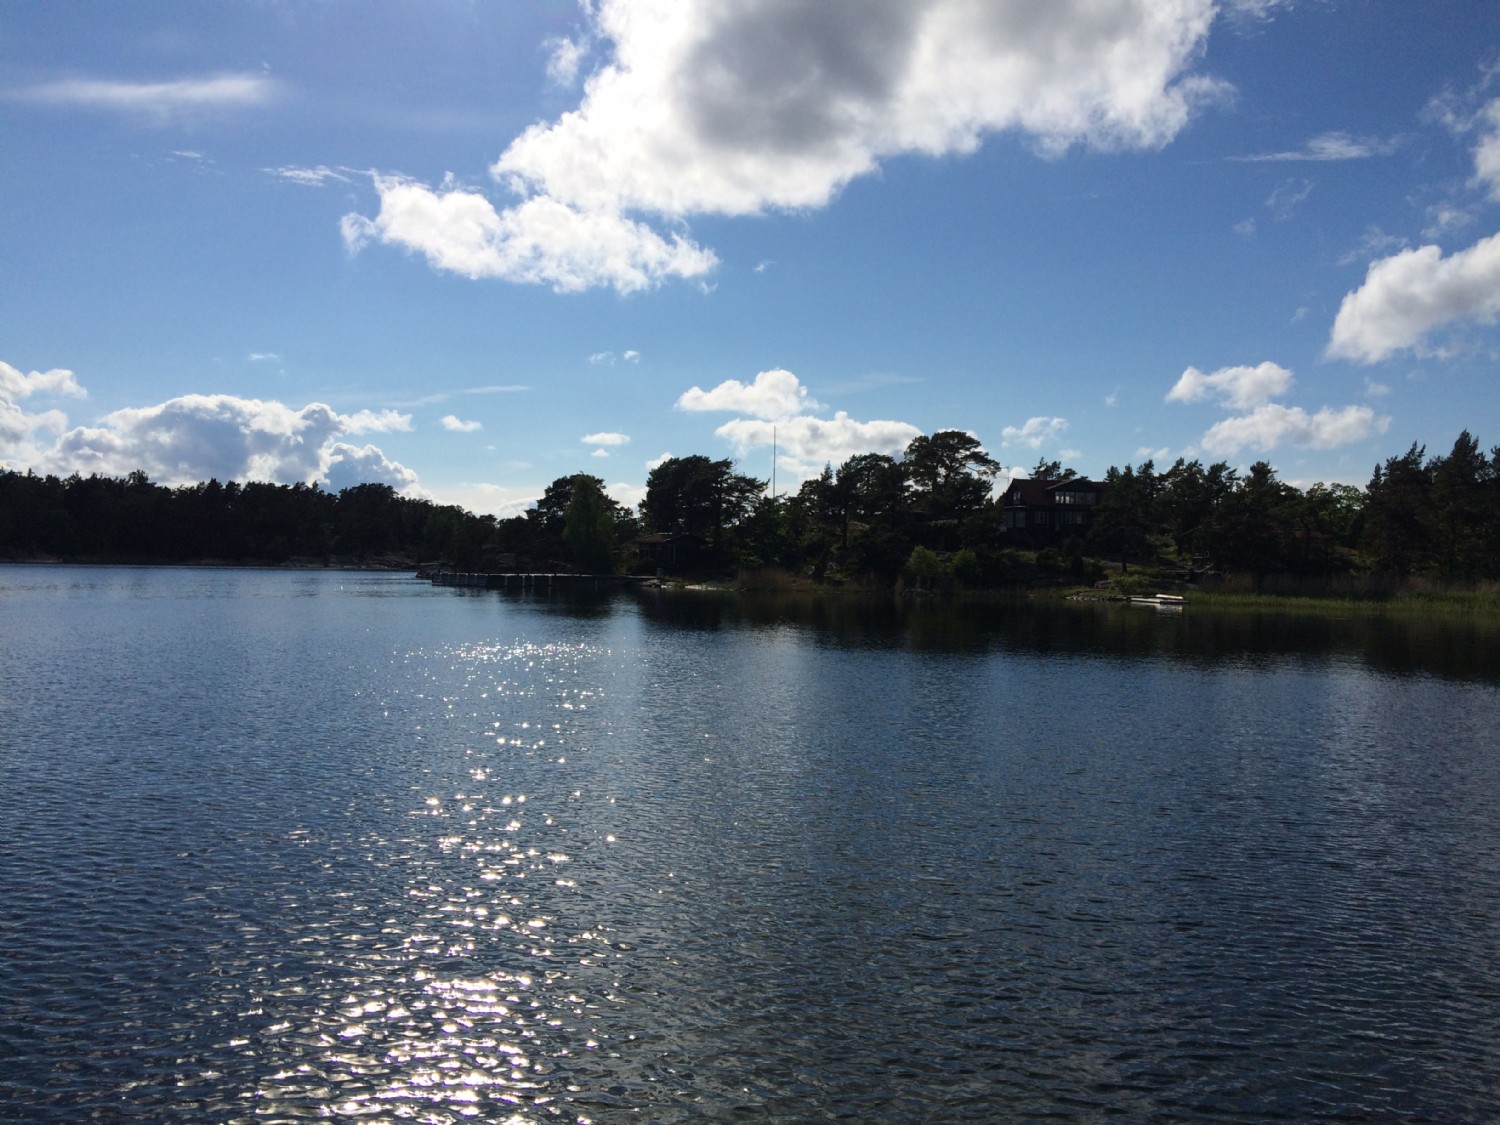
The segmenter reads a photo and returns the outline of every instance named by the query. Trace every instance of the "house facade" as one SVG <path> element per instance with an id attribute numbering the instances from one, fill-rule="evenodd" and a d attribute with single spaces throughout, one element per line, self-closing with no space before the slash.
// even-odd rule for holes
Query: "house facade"
<path id="1" fill-rule="evenodd" d="M 671 570 L 694 563 L 701 551 L 704 541 L 695 534 L 679 532 L 661 532 L 635 539 L 634 544 L 642 561 L 652 564 L 663 570 Z"/>
<path id="2" fill-rule="evenodd" d="M 1012 480 L 1001 498 L 1001 524 L 1006 535 L 1032 543 L 1054 542 L 1086 533 L 1094 518 L 1107 486 L 1081 477 L 1073 477 L 1065 479 L 1025 478 Z"/>

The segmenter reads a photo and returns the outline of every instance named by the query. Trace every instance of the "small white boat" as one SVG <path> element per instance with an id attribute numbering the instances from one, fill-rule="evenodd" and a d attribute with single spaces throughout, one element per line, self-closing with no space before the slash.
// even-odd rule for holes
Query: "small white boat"
<path id="1" fill-rule="evenodd" d="M 1152 595 L 1132 596 L 1128 599 L 1130 603 L 1155 606 L 1155 608 L 1167 610 L 1183 610 L 1186 604 L 1185 598 L 1181 595 L 1160 593 Z"/>

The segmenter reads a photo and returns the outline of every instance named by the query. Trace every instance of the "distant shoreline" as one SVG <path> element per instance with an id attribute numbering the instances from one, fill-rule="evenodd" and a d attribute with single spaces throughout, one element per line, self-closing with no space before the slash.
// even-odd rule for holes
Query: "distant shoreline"
<path id="1" fill-rule="evenodd" d="M 278 562 L 264 559 L 217 559 L 165 560 L 129 558 L 0 557 L 0 565 L 117 567 L 220 569 L 333 570 L 384 572 L 406 572 L 415 575 L 420 564 L 412 560 L 383 558 L 363 559 L 333 558 L 327 561 L 304 558 L 296 558 Z"/>

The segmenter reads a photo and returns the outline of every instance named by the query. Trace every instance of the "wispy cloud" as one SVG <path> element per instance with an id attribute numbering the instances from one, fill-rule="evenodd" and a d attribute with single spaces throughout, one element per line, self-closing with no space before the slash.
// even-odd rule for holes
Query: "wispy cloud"
<path id="1" fill-rule="evenodd" d="M 468 433 L 477 432 L 483 429 L 482 423 L 478 421 L 468 421 L 460 419 L 455 415 L 450 414 L 442 417 L 440 423 L 443 428 L 451 432 Z"/>
<path id="2" fill-rule="evenodd" d="M 1356 263 L 1367 263 L 1373 259 L 1407 248 L 1408 244 L 1405 238 L 1388 234 L 1375 225 L 1366 228 L 1357 245 L 1338 259 L 1339 265 L 1348 265 Z"/>
<path id="3" fill-rule="evenodd" d="M 162 123 L 209 111 L 255 108 L 270 104 L 280 93 L 280 84 L 263 73 L 226 73 L 217 75 L 156 82 L 132 82 L 102 79 L 74 78 L 24 87 L 10 94 L 13 99 L 42 104 L 109 111 L 132 115 Z"/>
<path id="4" fill-rule="evenodd" d="M 347 174 L 349 170 L 335 170 L 323 164 L 311 168 L 305 167 L 287 166 L 261 169 L 268 175 L 300 185 L 314 187 L 323 187 L 331 181 L 345 183 L 353 182 L 351 175 Z"/>
<path id="5" fill-rule="evenodd" d="M 599 446 L 621 446 L 629 443 L 630 439 L 628 435 L 617 432 L 599 432 L 583 436 L 580 440 L 582 443 Z"/>
<path id="6" fill-rule="evenodd" d="M 1292 217 L 1298 207 L 1311 195 L 1314 186 L 1312 182 L 1306 179 L 1292 178 L 1278 184 L 1266 201 L 1266 206 L 1277 221 L 1285 221 Z"/>
<path id="7" fill-rule="evenodd" d="M 1037 416 L 1030 418 L 1022 427 L 1006 426 L 1002 432 L 1002 447 L 1018 446 L 1039 449 L 1045 442 L 1057 439 L 1067 429 L 1068 423 L 1063 417 L 1053 417 Z"/>
<path id="8" fill-rule="evenodd" d="M 445 403 L 457 396 L 506 394 L 527 392 L 532 388 L 528 385 L 510 384 L 473 387 L 447 391 L 440 391 L 418 397 L 393 401 L 392 406 L 408 409 Z"/>
<path id="9" fill-rule="evenodd" d="M 924 382 L 923 377 L 891 372 L 872 372 L 852 379 L 830 384 L 819 384 L 827 394 L 841 396 L 858 394 L 890 387 L 914 385 Z"/>
<path id="10" fill-rule="evenodd" d="M 1358 160 L 1390 155 L 1400 147 L 1399 139 L 1354 136 L 1345 132 L 1324 132 L 1308 140 L 1299 148 L 1260 154 L 1233 156 L 1228 159 L 1238 162 L 1324 162 Z"/>
<path id="11" fill-rule="evenodd" d="M 592 353 L 588 358 L 589 365 L 598 366 L 615 366 L 617 362 L 622 361 L 633 364 L 638 363 L 641 357 L 641 353 L 633 349 L 627 349 L 618 354 L 609 350 Z"/>

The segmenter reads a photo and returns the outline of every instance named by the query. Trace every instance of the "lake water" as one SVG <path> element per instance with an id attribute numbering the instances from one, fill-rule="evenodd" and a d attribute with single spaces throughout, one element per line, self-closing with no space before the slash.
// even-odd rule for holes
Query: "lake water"
<path id="1" fill-rule="evenodd" d="M 914 607 L 640 592 L 576 601 L 440 588 L 395 574 L 0 566 L 0 1121 L 290 1122 L 316 1118 L 381 1122 L 989 1122 L 1018 1119 L 1486 1121 L 1500 1119 L 1500 641 L 1484 626 L 1162 613 L 1114 606 Z"/>

